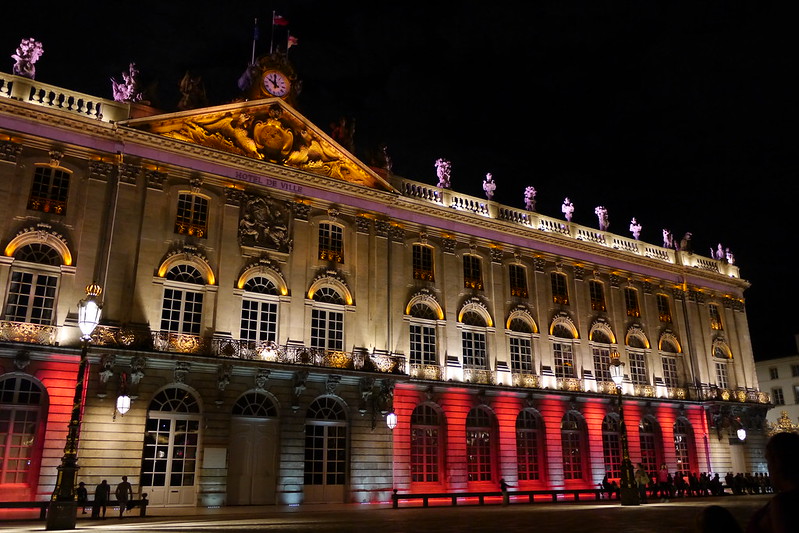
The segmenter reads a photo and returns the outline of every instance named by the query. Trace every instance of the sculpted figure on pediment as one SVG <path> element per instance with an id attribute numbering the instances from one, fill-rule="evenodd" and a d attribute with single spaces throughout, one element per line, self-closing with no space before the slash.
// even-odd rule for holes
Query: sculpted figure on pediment
<path id="1" fill-rule="evenodd" d="M 242 206 L 239 227 L 239 238 L 242 245 L 263 247 L 285 252 L 290 251 L 291 243 L 289 229 L 289 211 L 283 204 L 270 197 L 250 196 Z"/>

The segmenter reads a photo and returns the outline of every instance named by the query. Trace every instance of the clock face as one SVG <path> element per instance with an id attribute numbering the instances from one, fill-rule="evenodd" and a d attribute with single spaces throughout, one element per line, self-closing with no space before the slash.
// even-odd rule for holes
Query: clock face
<path id="1" fill-rule="evenodd" d="M 268 71 L 264 74 L 263 81 L 263 86 L 266 92 L 274 96 L 282 97 L 288 94 L 290 86 L 290 81 L 284 74 L 278 71 Z"/>

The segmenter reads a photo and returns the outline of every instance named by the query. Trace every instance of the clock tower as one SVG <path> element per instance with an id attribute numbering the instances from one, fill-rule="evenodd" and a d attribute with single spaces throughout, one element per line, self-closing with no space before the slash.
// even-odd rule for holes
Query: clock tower
<path id="1" fill-rule="evenodd" d="M 295 70 L 284 54 L 278 52 L 258 59 L 255 64 L 250 66 L 247 73 L 249 85 L 245 90 L 246 99 L 254 100 L 278 97 L 282 99 L 292 106 L 296 105 L 296 98 L 299 92 L 299 83 Z"/>

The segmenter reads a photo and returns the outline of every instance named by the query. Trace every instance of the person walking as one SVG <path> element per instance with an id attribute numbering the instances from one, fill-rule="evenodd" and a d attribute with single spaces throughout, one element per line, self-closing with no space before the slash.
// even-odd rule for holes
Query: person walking
<path id="1" fill-rule="evenodd" d="M 82 507 L 82 514 L 87 514 L 86 508 L 88 504 L 88 491 L 85 486 L 85 482 L 80 482 L 76 491 L 78 507 Z"/>
<path id="2" fill-rule="evenodd" d="M 94 496 L 94 502 L 92 510 L 92 518 L 100 518 L 100 513 L 102 510 L 102 518 L 105 519 L 108 501 L 110 498 L 110 487 L 107 482 L 107 480 L 102 480 L 102 482 L 96 486 Z"/>
<path id="3" fill-rule="evenodd" d="M 659 491 L 659 497 L 661 502 L 668 501 L 670 496 L 669 477 L 669 473 L 665 463 L 661 465 L 660 469 L 657 474 L 657 480 Z"/>
<path id="4" fill-rule="evenodd" d="M 640 503 L 647 503 L 647 487 L 651 481 L 649 476 L 641 463 L 637 463 L 634 479 L 638 488 L 639 493 L 639 497 Z"/>
<path id="5" fill-rule="evenodd" d="M 502 495 L 502 505 L 506 507 L 509 503 L 509 492 L 508 490 L 510 486 L 503 477 L 500 481 L 500 488 Z"/>
<path id="6" fill-rule="evenodd" d="M 127 480 L 127 476 L 122 476 L 122 481 L 116 486 L 115 495 L 119 505 L 119 518 L 121 519 L 125 510 L 126 510 L 129 500 L 131 500 L 133 495 L 131 484 Z"/>

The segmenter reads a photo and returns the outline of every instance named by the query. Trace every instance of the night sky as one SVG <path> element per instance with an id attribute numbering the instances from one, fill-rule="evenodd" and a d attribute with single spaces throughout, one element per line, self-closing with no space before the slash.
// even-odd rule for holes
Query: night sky
<path id="1" fill-rule="evenodd" d="M 236 81 L 251 58 L 254 19 L 261 21 L 256 56 L 269 51 L 272 10 L 289 20 L 288 29 L 300 42 L 288 52 L 303 84 L 297 109 L 324 130 L 341 116 L 355 123 L 356 155 L 367 161 L 380 143 L 387 143 L 395 174 L 435 185 L 435 159 L 442 157 L 452 161 L 452 187 L 457 191 L 482 197 L 481 182 L 488 171 L 498 184 L 495 200 L 523 208 L 523 189 L 530 184 L 538 190 L 538 212 L 558 218 L 565 195 L 575 203 L 574 222 L 597 228 L 594 206 L 608 207 L 611 231 L 625 235 L 633 215 L 643 224 L 642 240 L 660 245 L 662 228 L 669 228 L 678 240 L 687 230 L 693 233 L 694 250 L 706 256 L 719 242 L 732 250 L 743 277 L 753 284 L 745 294 L 756 360 L 796 354 L 794 334 L 799 333 L 799 287 L 796 274 L 797 221 L 793 215 L 798 161 L 788 151 L 796 147 L 796 13 L 781 2 L 565 2 L 406 2 L 359 2 L 308 0 L 277 2 L 171 2 L 146 0 L 124 3 L 64 2 L 36 12 L 18 2 L 5 7 L 0 29 L 0 71 L 12 72 L 12 54 L 22 38 L 34 37 L 43 43 L 44 53 L 37 65 L 36 80 L 111 99 L 111 77 L 119 79 L 130 61 L 136 61 L 155 106 L 173 112 L 179 97 L 178 82 L 187 70 L 202 75 L 211 104 L 224 104 L 239 96 Z M 278 28 L 275 43 L 283 46 L 286 28 Z"/>

